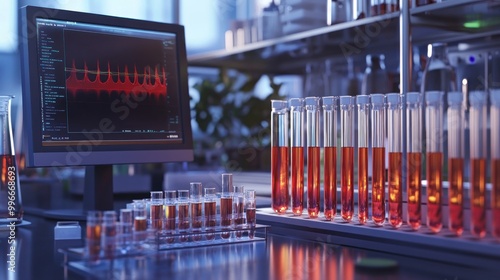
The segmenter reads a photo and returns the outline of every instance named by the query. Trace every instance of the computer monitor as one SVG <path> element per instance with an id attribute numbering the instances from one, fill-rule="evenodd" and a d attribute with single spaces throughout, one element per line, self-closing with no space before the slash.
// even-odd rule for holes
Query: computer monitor
<path id="1" fill-rule="evenodd" d="M 179 162 L 193 160 L 193 151 L 187 78 L 187 61 L 183 26 L 178 25 L 37 7 L 27 6 L 22 8 L 20 13 L 23 96 L 23 130 L 27 140 L 26 167 L 87 166 L 86 171 L 84 199 L 84 210 L 107 210 L 113 207 L 112 164 Z"/>

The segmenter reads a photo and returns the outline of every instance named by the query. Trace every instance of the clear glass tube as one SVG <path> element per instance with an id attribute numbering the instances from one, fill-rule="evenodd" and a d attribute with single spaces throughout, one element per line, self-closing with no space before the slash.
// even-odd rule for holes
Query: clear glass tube
<path id="1" fill-rule="evenodd" d="M 133 210 L 131 209 L 120 209 L 120 227 L 121 229 L 119 234 L 119 238 L 120 250 L 122 250 L 122 252 L 126 252 L 132 248 L 133 240 L 133 220 L 134 222 L 133 214 Z"/>
<path id="2" fill-rule="evenodd" d="M 279 214 L 284 214 L 288 208 L 289 195 L 288 190 L 288 172 L 289 168 L 288 139 L 288 120 L 289 114 L 286 101 L 278 100 L 272 100 L 271 103 L 272 108 L 271 115 L 271 171 L 272 203 L 272 207 L 275 212 Z"/>
<path id="3" fill-rule="evenodd" d="M 449 183 L 448 194 L 449 215 L 448 228 L 456 234 L 461 235 L 463 231 L 463 184 L 464 162 L 464 135 L 463 124 L 464 120 L 463 115 L 463 96 L 462 92 L 448 92 L 448 99 L 447 121 L 448 133 L 448 179 Z"/>
<path id="4" fill-rule="evenodd" d="M 380 226 L 384 224 L 386 211 L 385 208 L 385 156 L 386 158 L 385 150 L 386 128 L 386 110 L 385 95 L 381 94 L 371 94 L 371 100 L 372 108 L 371 106 L 372 142 L 372 220 L 375 224 Z"/>
<path id="5" fill-rule="evenodd" d="M 358 219 L 361 224 L 365 224 L 368 219 L 368 207 L 369 209 L 368 200 L 368 160 L 369 138 L 369 133 L 370 103 L 370 99 L 368 95 L 361 95 L 356 97 L 356 101 L 358 109 L 358 125 L 357 123 L 358 131 Z"/>
<path id="6" fill-rule="evenodd" d="M 442 227 L 442 178 L 443 156 L 443 144 L 444 140 L 443 129 L 443 92 L 439 91 L 430 91 L 425 94 L 426 102 L 426 169 L 427 191 L 427 226 L 431 231 L 436 233 L 440 231 Z"/>
<path id="7" fill-rule="evenodd" d="M 222 184 L 221 189 L 220 208 L 221 228 L 232 228 L 233 224 L 233 200 L 232 193 L 233 185 L 232 174 L 228 173 L 224 173 L 222 176 Z M 222 232 L 220 238 L 227 239 L 231 236 L 230 232 Z"/>
<path id="8" fill-rule="evenodd" d="M 308 214 L 310 218 L 318 218 L 320 207 L 320 174 L 321 170 L 320 163 L 320 136 L 319 132 L 320 126 L 320 97 L 305 97 L 306 115 L 307 147 L 307 202 Z"/>
<path id="9" fill-rule="evenodd" d="M 176 205 L 177 203 L 177 191 L 173 190 L 168 190 L 164 192 L 165 196 L 165 230 L 167 235 L 171 235 L 176 233 L 176 229 L 177 209 Z M 169 243 L 175 242 L 173 237 L 169 237 L 165 240 Z"/>
<path id="10" fill-rule="evenodd" d="M 178 190 L 177 193 L 178 194 L 177 203 L 178 226 L 179 233 L 186 233 L 189 231 L 190 227 L 190 223 L 189 194 L 189 190 Z M 188 241 L 188 237 L 187 235 L 183 235 L 181 236 L 180 237 L 180 242 L 184 242 Z"/>
<path id="11" fill-rule="evenodd" d="M 193 232 L 201 232 L 203 223 L 203 194 L 202 196 L 203 191 L 202 182 L 191 182 L 190 185 L 190 213 L 191 227 Z M 197 241 L 201 240 L 201 235 L 193 235 L 193 241 Z"/>
<path id="12" fill-rule="evenodd" d="M 147 216 L 146 204 L 142 200 L 138 200 L 133 202 L 133 215 L 134 219 L 133 226 L 133 234 L 134 244 L 137 246 L 141 244 L 145 241 L 147 234 L 147 229 L 148 225 Z"/>
<path id="13" fill-rule="evenodd" d="M 86 246 L 85 255 L 87 256 L 88 260 L 93 262 L 98 260 L 100 255 L 101 247 L 102 223 L 102 211 L 88 211 L 87 215 L 86 230 Z"/>
<path id="14" fill-rule="evenodd" d="M 500 240 L 500 89 L 492 89 L 490 92 L 490 99 L 491 103 L 490 114 L 491 140 L 491 161 L 492 189 L 492 199 L 491 206 L 493 214 L 492 232 L 494 237 L 498 240 Z"/>
<path id="15" fill-rule="evenodd" d="M 422 111 L 422 102 L 420 93 L 416 92 L 411 92 L 406 94 L 407 109 L 406 107 L 407 121 L 407 129 L 406 133 L 407 149 L 407 193 L 407 207 L 408 213 L 407 218 L 407 222 L 413 230 L 418 230 L 421 226 L 421 199 L 422 189 L 421 185 L 422 179 Z"/>
<path id="16" fill-rule="evenodd" d="M 302 215 L 304 202 L 304 141 L 305 130 L 304 125 L 304 100 L 301 98 L 292 98 L 289 100 L 291 124 L 291 166 L 290 170 L 291 176 L 291 189 L 292 197 L 291 195 L 292 210 L 293 214 L 298 216 Z"/>
<path id="17" fill-rule="evenodd" d="M 402 176 L 402 165 L 403 167 L 402 156 L 403 147 L 402 138 L 402 94 L 392 93 L 386 95 L 387 101 L 388 127 L 388 154 L 389 158 L 388 179 L 388 188 L 389 220 L 390 224 L 395 228 L 399 228 L 402 224 L 403 219 L 402 214 L 402 197 L 403 193 Z"/>
<path id="18" fill-rule="evenodd" d="M 344 221 L 351 221 L 354 211 L 354 132 L 354 116 L 355 112 L 354 103 L 354 97 L 348 96 L 341 96 L 340 99 L 341 125 L 341 216 Z"/>
<path id="19" fill-rule="evenodd" d="M 204 209 L 205 221 L 204 225 L 207 232 L 214 232 L 217 225 L 217 205 L 216 188 L 205 188 L 204 203 Z M 206 240 L 213 240 L 216 236 L 213 234 L 206 234 Z"/>
<path id="20" fill-rule="evenodd" d="M 104 252 L 104 257 L 109 259 L 114 257 L 116 252 L 116 246 L 117 226 L 116 221 L 117 219 L 115 211 L 104 211 L 103 215 L 102 232 L 101 245 Z"/>
<path id="21" fill-rule="evenodd" d="M 338 107 L 337 102 L 337 97 L 330 96 L 322 98 L 323 106 L 323 131 L 324 139 L 323 137 L 324 153 L 324 215 L 326 220 L 333 220 L 336 215 L 337 203 L 337 170 L 336 166 L 337 160 L 337 114 Z"/>
<path id="22" fill-rule="evenodd" d="M 163 192 L 161 191 L 153 191 L 149 194 L 151 194 L 150 207 L 150 224 L 153 231 L 158 231 L 162 230 L 163 212 Z"/>
<path id="23" fill-rule="evenodd" d="M 253 239 L 255 235 L 256 217 L 256 194 L 255 190 L 246 190 L 245 193 L 245 206 L 246 222 L 248 226 L 249 230 L 248 235 L 250 239 Z"/>
<path id="24" fill-rule="evenodd" d="M 470 109 L 470 118 L 469 122 L 470 132 L 470 163 L 471 167 L 470 182 L 471 215 L 472 219 L 471 224 L 471 233 L 477 237 L 484 237 L 486 233 L 486 206 L 485 202 L 486 198 L 486 170 L 487 148 L 487 131 L 486 127 L 487 119 L 487 94 L 483 91 L 473 91 L 469 93 Z"/>
<path id="25" fill-rule="evenodd" d="M 244 186 L 234 186 L 233 201 L 233 216 L 235 227 L 241 229 L 244 227 L 246 220 L 244 208 L 245 204 L 244 197 L 245 193 L 244 192 Z M 240 239 L 242 236 L 242 231 L 236 231 L 235 234 L 237 239 Z"/>

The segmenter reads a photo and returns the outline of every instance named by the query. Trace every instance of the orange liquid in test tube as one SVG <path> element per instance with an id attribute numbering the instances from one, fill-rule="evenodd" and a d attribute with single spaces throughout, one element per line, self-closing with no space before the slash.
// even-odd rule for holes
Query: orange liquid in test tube
<path id="1" fill-rule="evenodd" d="M 308 186 L 307 184 L 308 189 L 307 193 L 308 197 L 308 213 L 310 218 L 317 218 L 319 214 L 320 204 L 320 147 L 308 147 Z"/>
<path id="2" fill-rule="evenodd" d="M 472 158 L 471 161 L 471 203 L 472 219 L 471 230 L 474 235 L 478 237 L 484 237 L 486 234 L 486 220 L 485 197 L 486 188 L 485 190 L 486 182 L 486 159 L 482 158 L 478 159 Z"/>
<path id="3" fill-rule="evenodd" d="M 421 153 L 417 152 L 412 152 L 407 154 L 408 167 L 408 184 L 409 186 L 407 191 L 408 195 L 408 222 L 412 229 L 419 229 L 421 225 L 421 160 Z"/>
<path id="4" fill-rule="evenodd" d="M 291 172 L 292 202 L 292 211 L 294 215 L 302 215 L 303 207 L 304 182 L 304 147 L 291 147 Z"/>
<path id="5" fill-rule="evenodd" d="M 272 207 L 275 212 L 280 214 L 284 214 L 288 208 L 288 147 L 274 146 L 276 147 L 272 147 L 271 173 L 272 193 Z"/>
<path id="6" fill-rule="evenodd" d="M 337 179 L 336 172 L 336 147 L 324 147 L 324 156 L 325 160 L 324 169 L 324 193 L 325 207 L 324 211 L 325 219 L 331 220 L 335 217 L 336 213 L 336 204 L 337 198 L 336 194 L 337 192 L 336 183 Z"/>
<path id="7" fill-rule="evenodd" d="M 398 152 L 390 152 L 389 155 L 388 185 L 389 195 L 389 221 L 392 226 L 397 228 L 401 226 L 403 221 L 402 216 L 402 191 L 403 193 L 402 184 L 402 153 Z"/>
<path id="8" fill-rule="evenodd" d="M 498 239 L 500 239 L 500 159 L 492 159 L 492 168 L 491 172 L 492 176 L 492 189 L 493 189 L 492 193 L 493 201 L 492 199 L 493 219 L 493 235 Z"/>
<path id="9" fill-rule="evenodd" d="M 461 235 L 463 231 L 463 180 L 464 158 L 450 158 L 448 166 L 449 170 L 449 229 L 458 235 Z"/>
<path id="10" fill-rule="evenodd" d="M 441 205 L 442 183 L 442 173 L 443 159 L 442 152 L 427 152 L 427 160 L 428 162 L 426 166 L 427 186 L 427 225 L 432 232 L 439 232 L 442 227 L 442 209 Z"/>
<path id="11" fill-rule="evenodd" d="M 379 225 L 383 225 L 385 218 L 385 182 L 384 178 L 385 168 L 385 147 L 374 147 L 372 150 L 373 155 L 372 182 L 372 219 L 375 224 Z"/>
<path id="12" fill-rule="evenodd" d="M 354 152 L 354 147 L 342 147 L 342 154 L 341 156 L 342 166 L 341 173 L 342 171 L 341 182 L 341 215 L 344 221 L 351 221 L 353 215 L 354 209 Z"/>
<path id="13" fill-rule="evenodd" d="M 365 224 L 368 219 L 368 147 L 361 147 L 358 151 L 358 211 L 358 218 L 360 223 Z"/>

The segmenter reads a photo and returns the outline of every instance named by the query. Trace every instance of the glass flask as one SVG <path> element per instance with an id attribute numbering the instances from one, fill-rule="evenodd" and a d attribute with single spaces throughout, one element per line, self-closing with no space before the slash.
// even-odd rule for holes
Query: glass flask
<path id="1" fill-rule="evenodd" d="M 304 102 L 302 98 L 292 98 L 289 100 L 291 124 L 291 167 L 290 171 L 291 175 L 291 189 L 292 197 L 291 195 L 292 210 L 293 214 L 298 216 L 302 215 L 304 202 L 304 137 L 305 133 L 304 122 Z"/>
<path id="2" fill-rule="evenodd" d="M 406 133 L 407 147 L 407 190 L 407 208 L 408 212 L 407 221 L 410 226 L 413 230 L 418 230 L 421 226 L 421 218 L 422 176 L 422 106 L 420 93 L 416 92 L 409 92 L 406 97 L 407 107 L 406 106 L 407 120 L 407 129 Z"/>
<path id="3" fill-rule="evenodd" d="M 337 201 L 337 169 L 336 165 L 337 161 L 337 107 L 338 109 L 337 100 L 339 98 L 332 96 L 322 97 L 323 103 L 323 133 L 324 139 L 323 143 L 324 147 L 324 215 L 326 220 L 332 220 L 336 217 Z"/>
<path id="4" fill-rule="evenodd" d="M 358 131 L 358 217 L 359 223 L 364 224 L 368 221 L 368 186 L 369 182 L 368 167 L 369 133 L 370 99 L 368 95 L 361 95 L 356 97 L 356 101 L 358 109 L 358 125 L 357 123 Z"/>
<path id="5" fill-rule="evenodd" d="M 4 226 L 22 223 L 23 218 L 23 208 L 21 196 L 21 187 L 19 183 L 19 179 L 17 165 L 15 155 L 15 151 L 12 131 L 11 116 L 11 96 L 0 96 L 0 130 L 2 131 L 0 137 L 0 148 L 1 160 L 0 164 L 2 174 L 0 182 L 0 225 Z"/>
<path id="6" fill-rule="evenodd" d="M 384 179 L 386 163 L 385 158 L 386 158 L 385 151 L 386 127 L 386 112 L 385 95 L 381 94 L 371 94 L 371 114 L 372 118 L 371 122 L 372 126 L 372 199 L 372 220 L 376 225 L 381 226 L 384 224 L 385 220 L 385 177 Z"/>
<path id="7" fill-rule="evenodd" d="M 403 185 L 402 184 L 402 151 L 403 146 L 402 139 L 402 96 L 396 93 L 386 94 L 387 102 L 388 136 L 388 145 L 387 145 L 389 161 L 388 176 L 388 193 L 389 223 L 395 228 L 399 228 L 402 224 L 403 219 L 402 204 Z"/>
<path id="8" fill-rule="evenodd" d="M 307 147 L 307 207 L 309 218 L 318 218 L 320 207 L 320 175 L 321 171 L 320 164 L 320 141 L 319 137 L 320 121 L 320 97 L 305 97 L 306 115 Z"/>
<path id="9" fill-rule="evenodd" d="M 272 108 L 271 115 L 271 185 L 272 191 L 271 195 L 272 199 L 272 207 L 275 213 L 284 214 L 288 208 L 289 199 L 288 186 L 289 165 L 288 138 L 288 123 L 289 113 L 286 101 L 278 100 L 272 100 L 271 103 Z"/>

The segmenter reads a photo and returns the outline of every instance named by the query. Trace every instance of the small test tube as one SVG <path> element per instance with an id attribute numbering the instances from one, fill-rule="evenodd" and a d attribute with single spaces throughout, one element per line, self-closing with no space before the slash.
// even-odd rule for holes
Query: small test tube
<path id="1" fill-rule="evenodd" d="M 272 207 L 275 213 L 284 214 L 288 208 L 289 199 L 288 186 L 289 174 L 288 129 L 289 113 L 286 101 L 278 100 L 271 100 L 271 105 L 272 109 L 271 114 L 271 186 L 272 190 L 271 194 L 272 202 Z"/>
<path id="2" fill-rule="evenodd" d="M 120 242 L 120 248 L 122 252 L 125 252 L 131 249 L 133 241 L 133 220 L 134 222 L 133 214 L 133 210 L 131 209 L 120 209 L 120 229 L 121 229 L 119 234 Z"/>
<path id="3" fill-rule="evenodd" d="M 352 220 L 354 209 L 354 133 L 354 97 L 348 96 L 341 96 L 340 99 L 341 125 L 341 215 L 343 220 L 348 222 Z"/>
<path id="4" fill-rule="evenodd" d="M 358 109 L 358 221 L 362 224 L 366 224 L 368 217 L 368 162 L 369 136 L 370 122 L 369 124 L 370 110 L 370 99 L 368 95 L 361 95 L 356 97 L 356 101 Z"/>
<path id="5" fill-rule="evenodd" d="M 222 176 L 222 185 L 220 203 L 220 209 L 221 229 L 231 229 L 233 225 L 233 200 L 232 193 L 233 185 L 232 174 L 228 173 L 224 173 Z M 231 235 L 231 232 L 221 232 L 221 238 L 225 239 L 229 239 Z"/>
<path id="6" fill-rule="evenodd" d="M 320 207 L 320 174 L 321 170 L 320 163 L 320 140 L 319 136 L 320 106 L 320 97 L 307 97 L 305 101 L 306 112 L 307 150 L 307 204 L 308 214 L 310 218 L 318 218 Z"/>
<path id="7" fill-rule="evenodd" d="M 490 94 L 490 99 L 491 103 L 490 112 L 491 141 L 491 169 L 492 183 L 491 204 L 493 220 L 492 225 L 492 235 L 498 240 L 500 240 L 500 143 L 500 89 L 491 89 Z"/>
<path id="8" fill-rule="evenodd" d="M 337 201 L 337 170 L 336 165 L 337 161 L 337 112 L 338 108 L 337 101 L 338 98 L 333 96 L 322 97 L 323 105 L 323 131 L 324 139 L 323 137 L 324 153 L 324 215 L 326 220 L 332 220 L 336 217 Z"/>
<path id="9" fill-rule="evenodd" d="M 481 238 L 486 235 L 486 170 L 487 148 L 487 132 L 486 128 L 487 118 L 487 94 L 483 91 L 471 91 L 469 96 L 470 106 L 469 124 L 470 130 L 470 163 L 471 167 L 470 180 L 471 222 L 471 231 L 474 236 Z M 493 145 L 498 145 L 498 143 L 493 143 Z"/>
<path id="10" fill-rule="evenodd" d="M 154 232 L 159 231 L 161 231 L 163 226 L 162 224 L 163 218 L 163 192 L 161 191 L 153 191 L 149 194 L 151 194 L 150 209 L 150 220 L 151 228 Z"/>
<path id="11" fill-rule="evenodd" d="M 432 232 L 436 233 L 440 231 L 442 227 L 442 178 L 443 156 L 443 144 L 444 140 L 443 127 L 443 92 L 437 91 L 430 91 L 425 93 L 426 105 L 426 168 L 427 190 L 427 226 Z"/>
<path id="12" fill-rule="evenodd" d="M 117 225 L 116 221 L 117 219 L 115 211 L 104 211 L 103 216 L 101 245 L 103 249 L 104 253 L 104 257 L 109 259 L 114 258 L 116 250 L 117 238 Z"/>
<path id="13" fill-rule="evenodd" d="M 234 186 L 233 199 L 233 209 L 234 213 L 233 215 L 235 228 L 238 229 L 243 229 L 244 226 L 246 221 L 245 212 L 244 210 L 245 204 L 244 198 L 245 200 L 244 186 Z M 243 231 L 239 230 L 235 232 L 236 239 L 240 239 L 242 236 Z"/>
<path id="14" fill-rule="evenodd" d="M 217 225 L 217 205 L 216 188 L 205 188 L 204 203 L 204 211 L 205 219 L 204 226 L 206 232 L 214 232 Z M 212 233 L 206 233 L 206 240 L 213 240 L 216 236 Z"/>
<path id="15" fill-rule="evenodd" d="M 291 176 L 291 189 L 292 197 L 291 195 L 292 211 L 293 215 L 299 216 L 302 215 L 304 204 L 304 137 L 305 133 L 304 124 L 304 100 L 301 98 L 292 98 L 289 100 L 291 123 L 291 166 L 290 170 Z"/>
<path id="16" fill-rule="evenodd" d="M 201 233 L 203 224 L 203 190 L 201 182 L 191 182 L 190 185 L 190 196 L 191 228 L 193 233 Z M 198 234 L 193 234 L 193 241 L 200 241 L 202 236 Z"/>
<path id="17" fill-rule="evenodd" d="M 464 135 L 463 124 L 464 120 L 463 115 L 463 96 L 462 92 L 448 92 L 448 99 L 447 121 L 448 129 L 448 182 L 449 180 L 448 197 L 449 213 L 448 228 L 457 235 L 461 235 L 463 231 L 463 183 L 464 161 Z"/>
<path id="18" fill-rule="evenodd" d="M 177 203 L 178 225 L 178 229 L 180 234 L 185 234 L 189 231 L 190 227 L 190 223 L 189 194 L 189 190 L 178 190 L 177 192 L 178 194 Z M 180 238 L 180 242 L 184 242 L 188 241 L 188 235 L 181 235 Z"/>
<path id="19" fill-rule="evenodd" d="M 386 212 L 385 205 L 385 157 L 386 159 L 385 151 L 386 123 L 386 108 L 385 95 L 381 94 L 371 94 L 371 106 L 372 142 L 372 220 L 374 224 L 380 226 L 384 224 Z"/>
<path id="20" fill-rule="evenodd" d="M 133 235 L 134 243 L 136 247 L 141 245 L 146 239 L 147 235 L 147 230 L 148 226 L 147 215 L 146 205 L 143 200 L 138 200 L 133 202 L 133 214 L 134 218 L 133 227 Z"/>
<path id="21" fill-rule="evenodd" d="M 408 209 L 407 221 L 408 225 L 414 230 L 418 230 L 421 226 L 421 199 L 422 163 L 422 146 L 421 142 L 422 138 L 422 112 L 421 95 L 417 92 L 410 92 L 406 95 L 407 109 L 406 107 L 407 119 L 407 183 L 407 211 Z"/>
<path id="22" fill-rule="evenodd" d="M 102 211 L 88 211 L 87 215 L 86 234 L 86 255 L 89 261 L 97 261 L 99 258 L 101 250 L 102 221 Z"/>
<path id="23" fill-rule="evenodd" d="M 403 190 L 402 179 L 402 153 L 403 149 L 402 138 L 402 94 L 392 93 L 386 95 L 387 101 L 388 131 L 388 154 L 389 158 L 388 179 L 388 183 L 389 223 L 395 228 L 399 228 L 402 224 L 403 220 L 402 203 Z"/>
<path id="24" fill-rule="evenodd" d="M 173 190 L 168 190 L 164 192 L 165 196 L 165 233 L 168 235 L 172 235 L 176 233 L 176 229 L 177 209 L 176 205 L 177 201 L 177 191 Z M 175 239 L 175 238 L 171 237 L 167 237 L 166 241 L 169 243 L 173 243 Z"/>
<path id="25" fill-rule="evenodd" d="M 256 217 L 256 194 L 255 190 L 246 190 L 245 193 L 245 205 L 246 223 L 248 228 L 249 228 L 248 236 L 251 240 L 255 237 Z"/>

